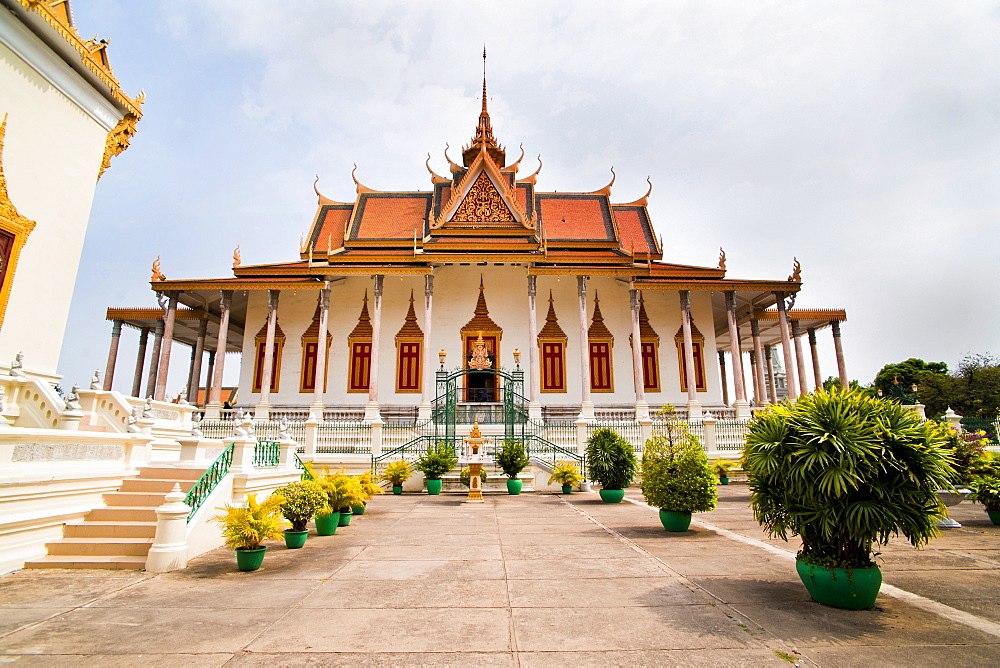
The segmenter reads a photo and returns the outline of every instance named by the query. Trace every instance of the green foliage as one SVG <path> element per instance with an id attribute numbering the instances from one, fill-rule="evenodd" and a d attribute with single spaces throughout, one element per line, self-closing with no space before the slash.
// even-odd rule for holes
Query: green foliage
<path id="1" fill-rule="evenodd" d="M 323 515 L 348 510 L 355 505 L 362 505 L 369 497 L 365 493 L 358 478 L 346 474 L 344 468 L 333 474 L 329 473 L 329 469 L 324 469 L 323 475 L 316 480 L 327 496 L 327 508 L 317 514 Z"/>
<path id="2" fill-rule="evenodd" d="M 378 478 L 372 469 L 367 472 L 359 475 L 357 479 L 360 485 L 366 501 L 371 499 L 375 495 L 385 494 L 385 490 L 378 483 Z"/>
<path id="3" fill-rule="evenodd" d="M 971 500 L 983 504 L 987 510 L 994 511 L 1000 511 L 1000 477 L 989 476 L 979 478 L 973 481 L 970 486 L 972 490 Z"/>
<path id="4" fill-rule="evenodd" d="M 250 550 L 259 548 L 264 540 L 274 540 L 282 537 L 282 532 L 285 527 L 281 514 L 281 507 L 286 499 L 273 493 L 262 503 L 257 503 L 255 494 L 248 494 L 246 506 L 231 506 L 227 504 L 216 509 L 224 512 L 211 518 L 211 521 L 222 524 L 222 532 L 226 545 L 233 549 Z"/>
<path id="5" fill-rule="evenodd" d="M 894 377 L 907 389 L 916 382 L 920 400 L 925 406 L 925 413 L 932 418 L 940 418 L 949 407 L 962 416 L 990 420 L 996 419 L 1000 410 L 1000 360 L 988 354 L 968 354 L 959 363 L 955 371 L 949 375 L 947 365 L 941 362 L 926 362 L 914 358 L 897 364 L 886 365 L 875 378 L 875 385 L 887 393 Z"/>
<path id="6" fill-rule="evenodd" d="M 949 488 L 953 471 L 950 455 L 938 427 L 923 423 L 911 410 L 895 402 L 865 395 L 861 390 L 835 390 L 804 395 L 793 404 L 779 404 L 756 414 L 750 424 L 742 465 L 748 475 L 754 516 L 770 534 L 787 540 L 788 534 L 801 536 L 804 545 L 799 557 L 810 563 L 848 568 L 873 566 L 873 545 L 883 545 L 900 532 L 916 547 L 938 534 L 935 522 L 943 510 L 934 490 Z"/>
<path id="7" fill-rule="evenodd" d="M 402 486 L 406 479 L 408 479 L 412 473 L 409 463 L 401 459 L 390 463 L 382 475 L 382 479 L 390 483 L 394 486 Z"/>
<path id="8" fill-rule="evenodd" d="M 637 471 L 638 464 L 634 449 L 631 444 L 610 428 L 601 427 L 594 430 L 586 446 L 588 472 L 591 479 L 598 482 L 605 489 L 624 489 L 632 483 Z"/>
<path id="9" fill-rule="evenodd" d="M 465 486 L 469 487 L 471 483 L 471 471 L 470 467 L 464 467 L 460 473 L 460 482 Z M 487 472 L 483 469 L 480 473 L 480 483 L 484 485 L 487 480 Z"/>
<path id="10" fill-rule="evenodd" d="M 730 470 L 736 466 L 736 462 L 719 458 L 715 463 L 713 469 L 716 475 L 717 475 L 721 478 L 727 478 Z"/>
<path id="11" fill-rule="evenodd" d="M 520 441 L 514 440 L 504 440 L 501 446 L 496 452 L 495 457 L 496 464 L 500 467 L 508 478 L 516 478 L 521 471 L 528 466 L 530 462 L 525 452 L 524 444 Z"/>
<path id="12" fill-rule="evenodd" d="M 558 483 L 563 486 L 576 486 L 582 484 L 582 477 L 578 468 L 574 463 L 566 461 L 558 461 L 551 472 L 548 484 Z"/>
<path id="13" fill-rule="evenodd" d="M 452 445 L 445 443 L 440 443 L 430 446 L 415 462 L 414 467 L 424 473 L 425 478 L 431 480 L 439 479 L 454 468 L 458 462 L 458 458 Z"/>
<path id="14" fill-rule="evenodd" d="M 984 448 L 988 443 L 985 432 L 961 433 L 949 424 L 943 423 L 932 423 L 939 432 L 951 454 L 953 468 L 955 472 L 952 481 L 958 484 L 968 484 L 976 474 L 989 473 L 991 458 Z"/>
<path id="15" fill-rule="evenodd" d="M 902 362 L 887 364 L 877 373 L 873 383 L 875 387 L 882 390 L 885 394 L 889 394 L 897 381 L 908 391 L 913 384 L 919 385 L 924 374 L 937 374 L 946 375 L 948 371 L 947 363 L 941 362 L 929 362 L 916 358 L 911 358 Z"/>
<path id="16" fill-rule="evenodd" d="M 646 441 L 642 462 L 643 475 L 641 489 L 649 504 L 660 509 L 677 512 L 706 512 L 715 508 L 717 500 L 717 481 L 706 455 L 697 438 L 689 432 L 687 423 L 679 419 L 672 406 L 666 406 L 660 413 L 661 419 L 653 437 Z"/>
<path id="17" fill-rule="evenodd" d="M 277 489 L 274 493 L 284 498 L 281 508 L 281 513 L 292 525 L 292 531 L 305 531 L 307 523 L 318 513 L 327 509 L 327 495 L 319 484 L 313 481 L 302 481 L 287 484 Z"/>

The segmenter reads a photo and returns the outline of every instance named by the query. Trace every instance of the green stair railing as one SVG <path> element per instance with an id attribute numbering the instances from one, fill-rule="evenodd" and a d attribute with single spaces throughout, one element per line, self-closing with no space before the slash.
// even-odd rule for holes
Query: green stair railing
<path id="1" fill-rule="evenodd" d="M 280 459 L 280 441 L 274 440 L 258 439 L 254 451 L 253 466 L 258 467 L 275 467 L 279 465 Z"/>
<path id="2" fill-rule="evenodd" d="M 313 475 L 304 463 L 297 453 L 295 455 L 295 467 L 302 472 L 300 479 L 303 480 L 307 480 L 311 481 L 315 479 Z"/>
<path id="3" fill-rule="evenodd" d="M 222 479 L 228 474 L 233 458 L 234 445 L 230 443 L 226 447 L 188 492 L 185 498 L 185 504 L 191 508 L 187 518 L 187 522 L 191 521 L 196 512 Z"/>

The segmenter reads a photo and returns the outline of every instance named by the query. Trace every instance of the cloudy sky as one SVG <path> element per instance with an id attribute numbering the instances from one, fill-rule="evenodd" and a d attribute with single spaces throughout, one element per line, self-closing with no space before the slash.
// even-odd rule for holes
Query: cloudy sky
<path id="1" fill-rule="evenodd" d="M 229 276 L 233 249 L 239 243 L 244 264 L 293 260 L 315 210 L 314 177 L 326 197 L 353 202 L 352 164 L 364 185 L 385 190 L 430 189 L 424 161 L 445 174 L 444 143 L 451 143 L 453 158 L 472 135 L 478 113 L 484 43 L 489 51 L 489 106 L 495 132 L 512 156 L 523 142 L 528 169 L 543 159 L 540 189 L 584 192 L 604 187 L 615 167 L 614 201 L 634 201 L 653 182 L 649 208 L 669 261 L 714 266 L 724 246 L 731 278 L 785 278 L 798 256 L 805 285 L 796 306 L 846 308 L 844 339 L 849 375 L 867 384 L 883 363 L 916 357 L 956 364 L 965 352 L 1000 352 L 1000 225 L 1000 3 L 971 1 L 713 2 L 336 2 L 332 0 L 74 0 L 73 11 L 80 34 L 109 37 L 111 64 L 128 92 L 147 91 L 144 119 L 129 151 L 116 158 L 97 190 L 60 367 L 68 382 L 85 382 L 106 357 L 110 326 L 102 317 L 107 306 L 151 306 L 150 265 L 158 254 L 168 278 Z M 123 338 L 121 365 L 133 364 L 135 333 Z M 115 389 L 129 389 L 131 373 L 122 372 Z"/>

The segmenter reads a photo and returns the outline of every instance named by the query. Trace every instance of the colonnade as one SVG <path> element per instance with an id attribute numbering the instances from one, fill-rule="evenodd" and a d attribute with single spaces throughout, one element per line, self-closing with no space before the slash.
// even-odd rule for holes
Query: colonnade
<path id="1" fill-rule="evenodd" d="M 166 292 L 165 316 L 152 327 L 142 327 L 132 386 L 132 395 L 139 397 L 149 335 L 154 334 L 145 394 L 164 401 L 178 299 L 177 291 Z M 780 338 L 786 373 L 788 397 L 793 400 L 809 385 L 801 338 L 803 333 L 799 322 L 789 315 L 783 292 L 775 292 Z M 762 342 L 758 318 L 751 314 L 749 355 L 754 400 L 758 404 L 778 401 L 773 362 L 773 346 Z M 221 392 L 233 292 L 223 289 L 219 303 L 219 329 L 214 350 L 209 350 L 207 416 L 217 416 L 221 405 Z M 743 358 L 743 350 L 734 291 L 724 291 L 734 393 L 732 405 L 738 417 L 748 417 L 750 413 Z M 378 376 L 384 275 L 374 275 L 374 297 L 371 314 L 372 338 L 368 399 L 364 412 L 367 422 L 380 422 Z M 703 410 L 697 395 L 690 290 L 677 290 L 681 317 L 684 368 L 687 379 L 687 409 L 690 418 L 700 418 Z M 268 288 L 266 332 L 260 393 L 254 413 L 256 419 L 269 418 L 276 328 L 280 290 Z M 540 419 L 540 363 L 537 345 L 537 284 L 535 275 L 529 275 L 527 288 L 529 360 L 528 388 L 529 410 L 533 418 Z M 595 417 L 591 394 L 587 306 L 587 276 L 578 276 L 581 396 L 581 419 L 589 421 Z M 424 276 L 424 328 L 426 344 L 423 348 L 420 419 L 429 418 L 434 389 L 431 338 L 433 295 L 433 275 Z M 638 289 L 633 285 L 629 291 L 632 342 L 632 360 L 636 418 L 648 418 L 641 354 Z M 186 400 L 193 402 L 197 400 L 208 328 L 208 314 L 204 313 L 199 323 L 190 361 Z M 123 320 L 114 320 L 103 389 L 112 389 Z M 319 293 L 319 341 L 325 341 L 328 333 L 330 292 L 328 283 Z M 830 322 L 841 385 L 848 384 L 838 319 Z M 823 386 L 817 350 L 816 326 L 807 329 L 814 388 Z M 317 377 L 309 410 L 310 420 L 323 420 L 325 382 Z M 724 353 L 718 351 L 724 403 L 730 405 Z M 316 367 L 318 376 L 326 367 L 327 346 L 318 345 Z"/>

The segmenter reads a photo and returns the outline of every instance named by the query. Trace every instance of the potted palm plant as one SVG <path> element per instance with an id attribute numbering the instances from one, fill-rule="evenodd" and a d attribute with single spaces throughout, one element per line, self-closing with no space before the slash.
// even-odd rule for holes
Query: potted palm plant
<path id="1" fill-rule="evenodd" d="M 358 476 L 357 479 L 361 487 L 364 497 L 364 501 L 358 505 L 352 506 L 352 512 L 356 515 L 363 515 L 366 509 L 367 503 L 374 495 L 384 494 L 384 489 L 377 482 L 378 479 L 373 470 L 369 471 Z"/>
<path id="2" fill-rule="evenodd" d="M 582 484 L 582 477 L 578 468 L 575 464 L 567 461 L 558 461 L 552 469 L 548 484 L 558 483 L 561 485 L 563 494 L 571 494 L 573 486 Z"/>
<path id="3" fill-rule="evenodd" d="M 1000 477 L 988 476 L 975 479 L 970 485 L 972 492 L 971 499 L 976 502 L 983 504 L 990 519 L 994 525 L 1000 525 Z"/>
<path id="4" fill-rule="evenodd" d="M 722 485 L 728 485 L 730 481 L 729 476 L 730 470 L 736 466 L 736 462 L 719 458 L 715 463 L 713 468 L 715 473 L 719 478 L 719 483 Z"/>
<path id="5" fill-rule="evenodd" d="M 409 463 L 402 459 L 391 463 L 386 468 L 382 475 L 382 480 L 390 483 L 392 487 L 392 494 L 397 495 L 402 494 L 403 488 L 403 483 L 409 478 L 412 473 Z"/>
<path id="6" fill-rule="evenodd" d="M 509 439 L 504 441 L 495 454 L 496 463 L 507 477 L 507 485 L 508 493 L 512 495 L 520 495 L 524 483 L 517 477 L 531 462 L 525 452 L 523 442 L 517 440 Z"/>
<path id="7" fill-rule="evenodd" d="M 631 444 L 610 428 L 601 427 L 594 430 L 586 445 L 586 454 L 589 477 L 601 484 L 600 496 L 603 502 L 610 503 L 620 503 L 624 497 L 624 489 L 632 483 L 638 468 L 638 464 L 634 449 Z"/>
<path id="8" fill-rule="evenodd" d="M 747 473 L 755 517 L 770 534 L 787 540 L 789 534 L 801 537 L 802 547 L 797 556 L 796 569 L 813 599 L 835 607 L 858 609 L 873 606 L 881 585 L 881 573 L 874 560 L 876 546 L 884 545 L 892 536 L 901 533 L 917 548 L 939 533 L 935 523 L 943 510 L 934 490 L 949 487 L 953 472 L 951 457 L 940 431 L 930 423 L 923 423 L 914 412 L 896 402 L 866 395 L 862 390 L 835 388 L 801 396 L 794 404 L 777 404 L 755 415 L 750 424 L 742 467 Z"/>
<path id="9" fill-rule="evenodd" d="M 285 545 L 290 549 L 295 549 L 303 547 L 308 535 L 307 524 L 317 513 L 327 508 L 327 496 L 322 487 L 314 481 L 304 480 L 287 484 L 277 489 L 275 493 L 285 499 L 281 506 L 281 513 L 291 524 L 291 528 L 284 531 Z"/>
<path id="10" fill-rule="evenodd" d="M 224 512 L 211 518 L 211 521 L 221 524 L 225 544 L 235 550 L 237 565 L 240 571 L 252 571 L 260 568 L 267 548 L 261 544 L 266 540 L 275 540 L 281 538 L 285 522 L 281 516 L 281 507 L 285 500 L 281 496 L 273 494 L 262 503 L 257 503 L 255 494 L 248 494 L 246 506 L 232 506 L 227 504 L 216 509 Z"/>
<path id="11" fill-rule="evenodd" d="M 430 446 L 415 462 L 414 467 L 425 475 L 428 494 L 433 495 L 440 494 L 443 484 L 440 478 L 453 469 L 458 464 L 458 458 L 452 445 L 443 442 Z"/>
<path id="12" fill-rule="evenodd" d="M 362 504 L 366 498 L 359 479 L 341 472 L 332 476 L 332 483 L 336 490 L 337 501 L 340 514 L 338 526 L 343 527 L 349 525 L 353 514 L 353 507 Z"/>
<path id="13" fill-rule="evenodd" d="M 315 524 L 318 536 L 334 535 L 340 523 L 340 510 L 342 506 L 339 487 L 335 483 L 336 475 L 331 475 L 328 469 L 324 469 L 324 474 L 315 476 L 315 481 L 321 488 L 326 496 L 326 507 L 315 515 Z"/>

